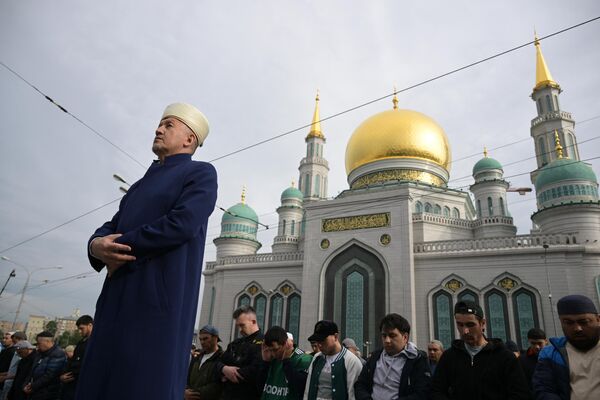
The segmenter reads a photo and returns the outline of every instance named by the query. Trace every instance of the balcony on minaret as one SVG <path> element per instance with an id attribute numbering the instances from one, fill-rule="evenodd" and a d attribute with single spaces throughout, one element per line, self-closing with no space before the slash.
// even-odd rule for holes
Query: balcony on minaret
<path id="1" fill-rule="evenodd" d="M 554 120 L 562 119 L 574 122 L 573 118 L 571 113 L 566 111 L 562 111 L 552 111 L 536 117 L 531 120 L 531 127 L 534 127 L 544 122 Z"/>

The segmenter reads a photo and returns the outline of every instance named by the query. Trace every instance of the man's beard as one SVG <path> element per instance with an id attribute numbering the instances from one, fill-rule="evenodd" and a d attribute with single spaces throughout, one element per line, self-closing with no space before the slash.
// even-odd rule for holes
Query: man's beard
<path id="1" fill-rule="evenodd" d="M 569 337 L 568 339 L 569 343 L 578 350 L 581 351 L 587 351 L 591 349 L 595 346 L 596 346 L 598 342 L 600 339 L 600 333 L 593 337 L 580 340 L 569 340 Z"/>

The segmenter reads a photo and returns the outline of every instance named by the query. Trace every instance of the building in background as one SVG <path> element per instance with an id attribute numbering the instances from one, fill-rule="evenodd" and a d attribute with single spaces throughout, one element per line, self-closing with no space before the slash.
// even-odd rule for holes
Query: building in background
<path id="1" fill-rule="evenodd" d="M 239 305 L 250 304 L 257 310 L 259 326 L 264 330 L 274 325 L 284 326 L 303 348 L 316 320 L 331 319 L 339 324 L 342 337 L 353 338 L 365 354 L 379 343 L 378 322 L 388 312 L 399 312 L 411 322 L 411 337 L 423 346 L 434 338 L 443 342 L 446 348 L 457 335 L 452 314 L 454 302 L 468 299 L 481 304 L 486 313 L 488 337 L 514 340 L 523 348 L 527 347 L 527 330 L 539 326 L 551 335 L 561 332 L 551 301 L 570 293 L 582 293 L 598 303 L 600 288 L 600 209 L 597 178 L 590 165 L 580 160 L 574 119 L 558 100 L 562 89 L 552 77 L 536 41 L 536 81 L 531 97 L 537 107 L 529 128 L 538 167 L 530 173 L 537 200 L 537 211 L 532 215 L 533 227 L 529 234 L 518 235 L 508 205 L 506 192 L 515 191 L 504 177 L 503 164 L 486 153 L 473 165 L 473 182 L 468 191 L 449 188 L 451 150 L 445 131 L 431 117 L 416 111 L 400 109 L 394 96 L 393 108 L 371 116 L 356 128 L 346 147 L 347 189 L 334 198 L 327 198 L 328 163 L 325 157 L 325 135 L 319 123 L 319 96 L 316 100 L 313 123 L 305 139 L 306 152 L 299 165 L 298 189 L 293 184 L 281 193 L 278 230 L 270 253 L 256 254 L 261 245 L 257 240 L 258 216 L 244 198 L 222 216 L 221 234 L 214 242 L 217 248 L 217 260 L 206 263 L 200 325 L 215 324 L 225 341 L 236 336 L 231 314 Z"/>

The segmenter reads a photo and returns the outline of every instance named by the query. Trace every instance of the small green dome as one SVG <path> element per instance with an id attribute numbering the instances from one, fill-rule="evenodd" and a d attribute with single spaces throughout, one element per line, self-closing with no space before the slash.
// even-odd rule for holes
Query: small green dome
<path id="1" fill-rule="evenodd" d="M 258 223 L 258 217 L 255 211 L 251 207 L 246 204 L 242 203 L 238 203 L 227 210 L 228 212 L 224 213 L 222 219 L 222 223 L 234 221 L 240 218 L 249 222 L 253 222 Z"/>
<path id="2" fill-rule="evenodd" d="M 294 198 L 299 200 L 303 200 L 303 193 L 299 190 L 296 188 L 292 186 L 284 190 L 281 195 L 281 201 L 288 198 Z"/>
<path id="3" fill-rule="evenodd" d="M 501 170 L 503 169 L 501 163 L 496 160 L 492 158 L 488 157 L 484 157 L 475 164 L 472 171 L 473 175 L 475 175 L 480 172 L 486 170 L 498 169 Z"/>
<path id="4" fill-rule="evenodd" d="M 595 174 L 591 167 L 580 161 L 566 158 L 559 158 L 548 164 L 542 168 L 537 177 L 535 183 L 536 191 L 539 191 L 544 187 L 561 181 L 572 180 L 588 181 L 597 184 L 597 179 Z"/>

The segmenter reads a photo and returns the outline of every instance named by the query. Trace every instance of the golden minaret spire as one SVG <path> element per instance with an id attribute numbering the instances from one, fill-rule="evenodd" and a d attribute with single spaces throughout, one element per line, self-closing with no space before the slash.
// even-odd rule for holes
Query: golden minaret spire
<path id="1" fill-rule="evenodd" d="M 558 159 L 562 159 L 563 157 L 563 148 L 560 142 L 560 140 L 557 129 L 556 131 L 555 129 L 555 149 L 557 156 Z"/>
<path id="2" fill-rule="evenodd" d="M 488 156 L 488 152 L 486 146 L 484 146 L 484 150 L 483 153 L 485 158 L 489 157 Z"/>
<path id="3" fill-rule="evenodd" d="M 539 40 L 537 35 L 534 31 L 534 36 L 535 40 L 534 42 L 536 49 L 536 82 L 534 90 L 539 89 L 543 87 L 548 86 L 554 87 L 560 89 L 560 87 L 557 82 L 554 81 L 548 68 L 542 53 Z"/>
<path id="4" fill-rule="evenodd" d="M 246 204 L 246 186 L 244 185 L 242 189 L 241 198 L 241 202 L 242 204 Z"/>
<path id="5" fill-rule="evenodd" d="M 397 96 L 397 90 L 395 85 L 394 87 L 394 95 L 392 100 L 393 104 L 393 109 L 396 110 L 398 109 L 398 101 L 399 103 Z"/>
<path id="6" fill-rule="evenodd" d="M 317 92 L 315 100 L 316 104 L 311 125 L 311 129 L 308 135 L 307 134 L 307 139 L 313 137 L 325 138 L 321 130 L 320 119 L 320 113 L 319 104 L 320 100 L 319 91 L 317 88 Z"/>

